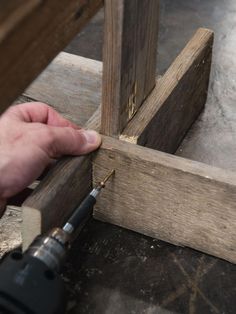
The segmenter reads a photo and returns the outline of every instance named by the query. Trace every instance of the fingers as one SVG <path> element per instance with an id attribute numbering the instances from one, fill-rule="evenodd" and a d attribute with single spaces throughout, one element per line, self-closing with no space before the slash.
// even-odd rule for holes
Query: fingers
<path id="1" fill-rule="evenodd" d="M 81 155 L 86 154 L 96 149 L 100 146 L 101 142 L 101 137 L 96 131 L 90 130 L 86 130 L 82 129 L 78 130 L 68 127 L 63 128 L 59 127 L 50 127 L 50 133 L 49 137 L 45 142 L 45 148 L 50 158 L 57 158 L 63 155 Z"/>
<path id="2" fill-rule="evenodd" d="M 22 121 L 27 122 L 36 122 L 46 124 L 51 126 L 70 127 L 77 129 L 79 129 L 79 127 L 75 125 L 75 124 L 64 118 L 57 112 L 54 109 L 47 105 L 43 103 L 37 102 L 28 102 L 30 103 L 26 103 L 10 107 L 5 113 L 5 116 L 9 115 L 14 116 Z"/>

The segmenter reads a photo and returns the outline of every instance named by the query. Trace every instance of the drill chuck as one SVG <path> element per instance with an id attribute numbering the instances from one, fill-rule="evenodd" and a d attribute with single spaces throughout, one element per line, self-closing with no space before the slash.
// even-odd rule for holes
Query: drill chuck
<path id="1" fill-rule="evenodd" d="M 52 230 L 44 236 L 38 236 L 24 253 L 17 251 L 13 251 L 6 255 L 0 262 L 0 313 L 17 314 L 46 314 L 58 314 L 65 313 L 66 303 L 65 291 L 63 281 L 60 275 L 61 269 L 66 257 L 69 242 L 73 233 L 83 222 L 89 216 L 91 216 L 93 206 L 96 202 L 96 198 L 100 192 L 105 186 L 106 181 L 115 173 L 113 169 L 97 187 L 93 189 L 76 209 L 63 228 L 56 228 Z"/>
<path id="2" fill-rule="evenodd" d="M 64 262 L 66 258 L 68 240 L 69 240 L 68 234 L 60 228 L 56 228 L 51 231 L 45 236 L 38 236 L 32 243 L 25 253 L 26 254 L 38 259 L 42 261 L 50 269 L 59 273 Z"/>

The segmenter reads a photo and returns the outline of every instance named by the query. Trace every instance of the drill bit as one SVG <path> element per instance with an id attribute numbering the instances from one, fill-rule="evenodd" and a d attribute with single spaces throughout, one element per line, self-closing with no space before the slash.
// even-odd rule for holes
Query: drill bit
<path id="1" fill-rule="evenodd" d="M 97 196 L 98 196 L 101 191 L 105 186 L 106 183 L 115 172 L 114 168 L 106 176 L 103 180 L 99 182 L 97 186 L 89 193 L 80 205 L 76 208 L 74 212 L 65 225 L 64 224 L 63 230 L 69 234 L 72 234 L 77 228 L 85 219 L 86 218 L 92 214 L 92 210 L 94 205 L 95 205 Z"/>

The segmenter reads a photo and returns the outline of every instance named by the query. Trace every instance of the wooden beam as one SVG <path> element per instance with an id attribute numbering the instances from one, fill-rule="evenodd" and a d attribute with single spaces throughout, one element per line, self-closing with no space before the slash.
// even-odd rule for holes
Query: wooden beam
<path id="1" fill-rule="evenodd" d="M 133 143 L 171 153 L 175 152 L 185 135 L 204 107 L 206 101 L 210 74 L 211 66 L 213 39 L 213 32 L 206 29 L 199 29 L 170 67 L 161 79 L 157 83 L 156 87 L 124 130 L 120 138 Z"/>
<path id="2" fill-rule="evenodd" d="M 108 137 L 103 139 L 103 144 L 93 160 L 94 183 L 98 181 L 112 169 L 116 170 L 114 178 L 108 182 L 96 205 L 94 214 L 95 218 L 121 226 L 155 238 L 163 240 L 177 245 L 186 246 L 208 253 L 227 260 L 236 263 L 236 174 L 231 172 L 157 151 Z"/>
<path id="3" fill-rule="evenodd" d="M 102 113 L 101 133 L 108 135 L 118 136 L 124 128 L 129 120 L 133 117 L 144 100 L 155 86 L 156 64 L 157 39 L 158 35 L 158 12 L 159 0 L 105 0 L 105 22 L 103 59 L 104 64 L 103 73 Z"/>
<path id="4" fill-rule="evenodd" d="M 46 176 L 35 189 L 29 197 L 25 201 L 22 206 L 22 217 L 23 215 L 22 230 L 23 248 L 27 248 L 28 246 L 36 236 L 42 232 L 45 232 L 56 226 L 62 226 L 72 211 L 84 198 L 88 194 L 92 187 L 92 172 L 91 155 L 84 155 L 86 156 L 74 157 L 66 157 L 62 159 L 50 170 Z M 94 115 L 85 125 L 86 128 L 95 129 L 98 124 L 97 120 L 99 112 L 95 111 Z"/>
<path id="5" fill-rule="evenodd" d="M 102 66 L 102 62 L 97 61 L 86 58 L 63 52 L 61 52 L 42 73 L 29 87 L 24 93 L 26 97 L 47 103 L 61 113 L 67 118 L 80 125 L 84 125 L 92 115 L 101 102 Z"/>
<path id="6" fill-rule="evenodd" d="M 1 104 L 0 109 L 1 112 L 17 98 L 32 81 L 48 64 L 69 42 L 75 35 L 99 9 L 102 5 L 102 0 L 96 0 L 92 1 L 84 0 L 73 0 L 69 1 L 65 0 L 60 1 L 54 0 L 46 0 L 44 1 L 34 0 L 28 1 L 11 1 L 11 6 L 6 8 L 4 0 L 0 5 L 0 13 L 5 9 L 9 13 L 7 17 L 1 13 L 0 17 L 3 16 L 3 21 L 0 21 L 1 28 L 0 37 L 0 60 L 2 60 L 0 67 L 0 100 Z M 17 16 L 16 20 L 13 16 Z"/>
<path id="7" fill-rule="evenodd" d="M 22 226 L 22 230 L 23 248 L 26 248 L 39 233 L 47 231 L 54 226 L 62 226 L 63 223 L 77 204 L 79 204 L 91 189 L 92 185 L 92 170 L 90 158 L 87 156 L 82 156 L 77 158 L 68 157 L 61 160 L 48 174 L 22 205 L 22 215 L 23 219 Z M 60 176 L 60 180 L 58 182 L 58 175 Z"/>
<path id="8" fill-rule="evenodd" d="M 87 157 L 75 158 L 67 159 L 58 164 L 48 175 L 46 180 L 43 180 L 30 197 L 25 202 L 23 208 L 24 217 L 23 222 L 23 236 L 25 244 L 29 244 L 37 233 L 46 230 L 46 226 L 55 227 L 55 223 L 62 224 L 64 219 L 58 221 L 58 204 L 60 204 L 60 211 L 66 215 L 69 214 L 78 201 L 83 198 L 91 186 L 91 182 L 88 182 L 87 186 L 83 193 L 75 194 L 75 191 L 79 189 L 80 185 L 79 173 L 80 165 Z M 76 57 L 77 71 L 78 81 L 81 76 L 85 79 L 84 84 L 89 87 L 81 93 L 74 93 L 73 99 L 78 103 L 82 104 L 84 98 L 83 93 L 88 91 L 88 94 L 97 94 L 97 96 L 90 96 L 95 99 L 99 99 L 98 90 L 93 84 L 90 85 L 91 80 L 89 76 L 100 76 L 101 64 L 96 64 L 98 71 L 92 72 L 91 70 L 87 71 L 88 75 L 85 75 L 88 65 L 86 65 L 87 61 L 83 59 L 81 64 L 79 57 Z M 68 94 L 68 90 L 63 88 L 65 83 L 63 83 L 65 78 L 61 66 L 56 63 L 51 67 L 51 73 L 45 74 L 45 79 L 57 76 L 63 76 L 57 79 L 58 85 L 58 89 L 46 89 L 45 97 L 58 99 L 58 103 L 60 103 L 60 98 L 64 99 L 62 93 Z M 32 84 L 39 85 L 28 89 L 27 96 L 41 97 L 37 100 L 48 102 L 46 98 L 42 98 L 45 87 L 40 78 Z M 87 122 L 87 127 L 99 130 L 101 115 L 99 106 L 91 119 Z M 69 174 L 70 179 L 77 183 L 71 191 L 66 182 L 68 181 L 64 177 L 65 172 Z M 165 92 L 165 84 L 163 84 L 164 87 L 154 91 L 157 98 L 163 99 L 161 95 Z M 197 52 L 201 50 L 197 44 L 194 48 L 190 46 L 191 50 L 194 55 L 198 56 Z M 68 112 L 69 116 L 73 116 L 73 109 L 70 114 L 70 106 L 68 106 Z M 33 216 L 35 217 L 35 225 L 30 222 Z M 158 132 L 158 127 L 164 127 L 160 122 L 155 130 Z M 47 211 L 50 208 L 51 215 L 47 217 Z M 68 61 L 68 72 L 70 67 L 69 64 L 76 63 Z M 68 75 L 68 84 L 72 83 Z M 167 143 L 172 139 L 166 138 Z M 172 71 L 172 76 L 176 73 Z M 148 110 L 146 115 L 149 116 Z M 151 95 L 148 99 L 152 99 Z M 143 106 L 147 106 L 146 102 Z M 90 59 L 87 63 L 90 64 Z M 71 57 L 73 61 L 74 56 Z M 66 217 L 62 215 L 61 218 Z M 49 71 L 48 68 L 45 72 Z M 194 74 L 196 72 L 190 72 Z M 89 88 L 91 88 L 90 93 Z"/>
<path id="9" fill-rule="evenodd" d="M 183 137 L 204 106 L 207 95 L 207 91 L 210 71 L 213 37 L 212 31 L 205 29 L 199 29 L 170 67 L 162 78 L 159 78 L 155 88 L 129 123 L 124 130 L 119 138 L 141 145 L 172 153 L 176 150 Z M 66 117 L 77 124 L 84 125 L 101 102 L 101 94 L 102 62 L 97 61 L 62 52 L 53 61 L 33 83 L 29 87 L 24 93 L 27 98 L 45 102 L 51 105 Z M 100 114 L 98 109 L 97 115 L 99 116 L 96 121 L 99 123 Z M 101 128 L 97 124 L 96 129 Z M 155 133 L 155 137 L 151 135 Z"/>
<path id="10" fill-rule="evenodd" d="M 21 0 L 4 0 L 6 1 L 1 1 L 0 6 L 0 41 L 1 41 L 7 37 L 17 26 L 25 18 L 32 12 L 40 5 L 40 0 L 32 0 L 25 2 L 27 1 Z"/>

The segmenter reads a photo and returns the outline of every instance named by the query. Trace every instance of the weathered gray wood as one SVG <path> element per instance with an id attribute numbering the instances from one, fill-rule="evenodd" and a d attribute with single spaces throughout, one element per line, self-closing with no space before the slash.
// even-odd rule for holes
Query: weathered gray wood
<path id="1" fill-rule="evenodd" d="M 77 202 L 88 192 L 90 185 L 88 181 L 87 187 L 81 195 L 81 197 L 74 194 L 74 190 L 70 191 L 67 186 L 67 179 L 63 178 L 65 169 L 71 175 L 70 180 L 76 175 L 78 187 L 80 183 L 79 177 L 79 173 L 77 178 L 77 172 L 80 166 L 81 161 L 90 157 L 81 157 L 80 161 L 75 158 L 71 158 L 71 163 L 68 158 L 65 162 L 66 164 L 64 169 L 64 162 L 61 162 L 48 176 L 46 181 L 43 180 L 32 196 L 25 202 L 23 212 L 26 213 L 23 223 L 23 229 L 26 234 L 24 238 L 28 239 L 24 242 L 28 244 L 38 232 L 45 230 L 45 226 L 52 227 L 58 222 L 57 218 L 58 206 L 58 202 L 61 203 L 60 210 L 67 215 Z M 87 127 L 99 130 L 100 128 L 100 108 L 98 108 L 91 119 L 88 121 Z M 67 195 L 67 200 L 70 200 L 71 207 L 69 209 L 68 204 L 60 201 L 61 196 L 64 201 L 64 195 Z M 83 76 L 85 63 L 81 66 L 81 71 L 78 71 L 78 77 Z M 60 95 L 56 96 L 54 88 L 50 92 L 50 97 L 60 98 Z M 57 71 L 57 64 L 55 64 L 53 68 L 53 72 L 62 75 L 62 71 Z M 50 207 L 51 216 L 47 217 L 43 208 L 49 209 Z M 30 223 L 33 216 L 35 217 L 35 224 Z M 199 50 L 199 46 L 197 44 L 193 53 Z M 57 90 L 58 94 L 60 89 L 66 93 L 60 86 Z M 77 97 L 83 99 L 83 93 Z M 163 89 L 159 89 L 161 96 L 163 92 Z M 89 69 L 88 77 L 84 76 L 89 80 L 90 70 Z M 62 79 L 58 80 L 58 82 L 62 82 Z M 95 91 L 91 90 L 91 95 Z M 31 213 L 33 207 L 34 214 Z M 146 115 L 150 115 L 148 111 Z M 158 126 L 162 127 L 162 123 Z M 167 138 L 167 142 L 171 139 Z M 38 84 L 37 81 L 33 84 Z M 54 193 L 49 192 L 54 190 Z M 61 219 L 60 223 L 64 222 Z M 98 66 L 101 70 L 100 64 Z M 98 76 L 98 73 L 94 74 Z M 42 83 L 38 81 L 40 85 Z M 29 94 L 32 98 L 32 94 Z M 78 161 L 73 161 L 75 159 Z"/>
<path id="2" fill-rule="evenodd" d="M 103 144 L 93 160 L 93 178 L 95 183 L 112 169 L 115 169 L 115 175 L 107 184 L 96 205 L 94 214 L 95 218 L 115 224 L 177 245 L 186 246 L 208 253 L 227 260 L 236 263 L 236 174 L 200 163 L 178 157 L 108 137 L 103 139 Z"/>
<path id="3" fill-rule="evenodd" d="M 1 28 L 0 35 L 0 72 L 0 108 L 1 112 L 15 100 L 32 81 L 48 64 L 69 42 L 74 36 L 98 10 L 102 5 L 102 0 L 86 1 L 73 0 L 69 1 L 65 0 L 60 1 L 54 0 L 46 0 L 44 1 L 33 0 L 29 1 L 11 1 L 10 6 L 4 4 L 6 1 L 1 2 L 0 7 L 2 21 L 0 21 Z M 1 13 L 5 10 L 6 14 Z"/>
<path id="4" fill-rule="evenodd" d="M 65 116 L 67 118 L 80 125 L 84 125 L 97 108 L 101 101 L 102 66 L 102 62 L 97 61 L 67 53 L 61 52 L 42 73 L 29 87 L 24 93 L 25 96 L 44 102 L 50 105 Z"/>
<path id="5" fill-rule="evenodd" d="M 22 230 L 23 248 L 27 248 L 28 246 L 37 235 L 50 229 L 56 226 L 61 226 L 66 220 L 76 205 L 78 205 L 92 188 L 92 172 L 91 155 L 85 155 L 87 156 L 73 157 L 66 157 L 60 160 L 49 172 L 32 193 L 25 201 L 22 206 L 22 217 L 23 215 Z M 98 116 L 96 111 L 85 126 L 96 130 Z"/>
<path id="6" fill-rule="evenodd" d="M 101 93 L 101 79 L 102 63 L 96 61 L 65 53 L 61 53 L 33 84 L 29 88 L 26 92 L 27 97 L 20 97 L 19 102 L 33 100 L 43 101 L 50 104 L 68 118 L 77 123 L 83 125 L 87 128 L 94 129 L 99 131 L 101 110 L 94 110 L 98 106 Z M 91 188 L 92 181 L 90 156 L 83 156 L 79 157 L 67 157 L 62 160 L 49 172 L 23 204 L 23 212 L 22 235 L 24 248 L 26 248 L 31 242 L 36 235 L 49 229 L 56 225 L 60 226 L 65 220 L 73 209 L 85 196 Z M 65 106 L 64 100 L 68 99 L 68 105 L 73 101 L 80 109 L 76 110 L 75 115 L 73 106 Z M 92 109 L 86 110 L 86 101 L 92 104 L 94 114 L 90 117 L 89 111 Z M 84 125 L 84 119 L 88 120 Z M 78 91 L 80 84 L 82 88 Z M 54 79 L 54 84 L 50 81 Z"/>
<path id="7" fill-rule="evenodd" d="M 120 138 L 133 143 L 171 153 L 175 152 L 186 133 L 198 116 L 205 104 L 206 100 L 210 73 L 211 65 L 213 38 L 213 32 L 206 29 L 199 29 L 170 67 L 164 75 L 158 82 L 154 90 L 146 100 L 132 120 L 128 124 L 124 130 Z"/>
<path id="8" fill-rule="evenodd" d="M 55 226 L 61 226 L 76 205 L 81 202 L 91 188 L 91 182 L 92 178 L 90 157 L 86 156 L 74 158 L 68 157 L 60 161 L 49 173 L 22 205 L 22 213 L 23 217 L 22 230 L 23 245 L 25 249 L 36 236 L 42 232 L 45 232 Z M 58 173 L 60 178 L 58 182 Z"/>
<path id="9" fill-rule="evenodd" d="M 105 21 L 103 58 L 104 62 L 103 78 L 102 115 L 101 132 L 107 135 L 118 136 L 126 125 L 128 121 L 132 118 L 146 97 L 155 86 L 157 37 L 158 37 L 158 0 L 105 0 Z"/>

